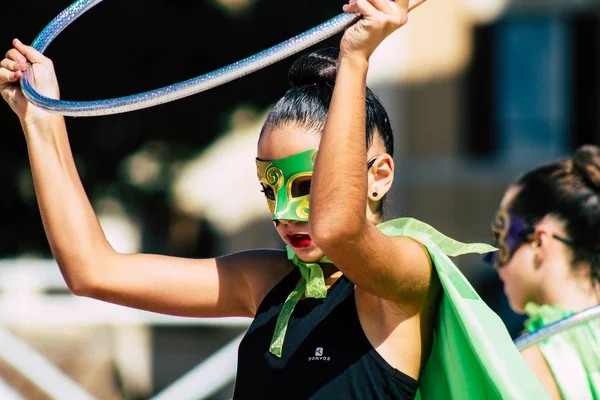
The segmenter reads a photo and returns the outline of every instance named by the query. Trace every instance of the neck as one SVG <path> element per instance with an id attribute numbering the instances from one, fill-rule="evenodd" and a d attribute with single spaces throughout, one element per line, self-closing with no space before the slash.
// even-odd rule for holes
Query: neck
<path id="1" fill-rule="evenodd" d="M 547 286 L 542 294 L 542 300 L 544 304 L 552 305 L 573 311 L 578 312 L 596 305 L 600 303 L 600 289 L 598 284 L 593 284 L 589 276 L 580 278 L 570 277 L 569 279 L 557 280 Z"/>

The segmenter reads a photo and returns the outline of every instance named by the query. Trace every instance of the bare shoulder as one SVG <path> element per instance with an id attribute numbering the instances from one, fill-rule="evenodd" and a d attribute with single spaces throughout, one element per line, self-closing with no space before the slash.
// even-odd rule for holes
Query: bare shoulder
<path id="1" fill-rule="evenodd" d="M 524 359 L 531 368 L 534 373 L 540 381 L 552 399 L 557 400 L 561 400 L 562 398 L 551 371 L 546 360 L 538 346 L 532 346 L 522 351 L 521 354 Z"/>

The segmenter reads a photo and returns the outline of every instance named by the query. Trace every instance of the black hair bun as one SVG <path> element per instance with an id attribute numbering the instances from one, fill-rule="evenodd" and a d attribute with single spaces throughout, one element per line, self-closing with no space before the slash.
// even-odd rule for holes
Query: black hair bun
<path id="1" fill-rule="evenodd" d="M 298 87 L 313 84 L 327 84 L 334 85 L 337 72 L 337 65 L 339 54 L 339 49 L 331 47 L 317 50 L 313 52 L 305 54 L 296 60 L 289 71 L 288 77 L 293 87 Z"/>
<path id="2" fill-rule="evenodd" d="M 578 148 L 575 152 L 573 159 L 574 165 L 588 186 L 589 186 L 595 191 L 600 192 L 600 147 L 593 145 L 585 145 Z"/>

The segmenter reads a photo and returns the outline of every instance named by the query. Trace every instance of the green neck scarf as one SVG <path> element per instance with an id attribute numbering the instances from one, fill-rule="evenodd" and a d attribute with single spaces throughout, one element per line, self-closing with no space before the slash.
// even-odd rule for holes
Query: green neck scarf
<path id="1" fill-rule="evenodd" d="M 286 246 L 287 256 L 300 270 L 302 277 L 301 281 L 286 299 L 277 320 L 269 351 L 277 357 L 281 357 L 284 340 L 290 318 L 296 305 L 304 293 L 307 298 L 325 298 L 327 294 L 323 272 L 319 263 L 333 263 L 327 257 L 323 257 L 318 263 L 305 262 L 299 259 L 291 247 Z M 485 253 L 496 249 L 491 246 L 483 244 L 464 244 L 443 235 L 428 225 L 412 218 L 403 218 L 382 223 L 377 226 L 381 231 L 389 236 L 401 236 L 396 232 L 398 223 L 405 228 L 416 229 L 417 234 L 413 238 L 423 243 L 432 238 L 436 243 L 447 255 L 454 256 L 475 252 Z"/>
<path id="2" fill-rule="evenodd" d="M 289 320 L 294 309 L 303 294 L 308 298 L 325 298 L 327 294 L 323 272 L 319 263 L 332 263 L 327 257 L 323 257 L 318 263 L 305 262 L 299 259 L 291 247 L 286 246 L 287 254 L 288 259 L 294 263 L 300 270 L 302 278 L 299 283 L 286 299 L 277 320 L 275 330 L 269 350 L 273 354 L 278 357 L 281 357 L 284 340 Z"/>

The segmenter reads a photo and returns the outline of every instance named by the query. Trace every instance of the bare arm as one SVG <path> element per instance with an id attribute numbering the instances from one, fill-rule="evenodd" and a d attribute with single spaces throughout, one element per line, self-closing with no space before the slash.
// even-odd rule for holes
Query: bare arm
<path id="1" fill-rule="evenodd" d="M 242 253 L 214 259 L 197 260 L 142 254 L 121 254 L 115 251 L 107 241 L 78 176 L 69 146 L 64 123 L 61 119 L 50 125 L 46 131 L 38 128 L 25 128 L 35 187 L 44 227 L 53 253 L 69 286 L 74 293 L 132 307 L 170 314 L 194 316 L 253 316 L 259 301 L 285 272 L 284 255 L 267 251 Z M 274 273 L 270 274 L 265 267 L 272 267 Z"/>
<path id="2" fill-rule="evenodd" d="M 562 397 L 547 363 L 540 350 L 537 346 L 533 346 L 521 352 L 521 354 L 525 360 L 529 365 L 548 393 L 553 400 L 562 400 Z"/>
<path id="3" fill-rule="evenodd" d="M 76 294 L 95 298 L 118 304 L 167 314 L 193 316 L 252 316 L 263 297 L 287 272 L 287 261 L 283 252 L 263 251 L 240 253 L 215 259 L 195 260 L 144 254 L 120 254 L 110 246 L 87 197 L 76 169 L 69 143 L 64 119 L 36 108 L 27 102 L 14 82 L 20 75 L 21 68 L 20 57 L 25 56 L 33 63 L 38 88 L 50 96 L 59 96 L 51 61 L 32 48 L 15 42 L 15 48 L 10 51 L 0 67 L 0 89 L 4 98 L 18 115 L 26 138 L 37 199 L 45 231 L 53 254 L 70 289 Z"/>
<path id="4" fill-rule="evenodd" d="M 408 10 L 421 1 L 409 6 L 408 0 L 393 2 L 382 0 L 358 0 L 344 10 L 362 13 L 364 18 L 348 30 L 342 40 L 336 83 L 328 117 L 316 161 L 311 190 L 311 216 L 309 223 L 311 236 L 335 264 L 358 286 L 379 297 L 406 305 L 422 305 L 432 281 L 432 266 L 426 248 L 411 239 L 403 237 L 389 237 L 383 234 L 366 218 L 367 194 L 371 192 L 367 176 L 367 151 L 365 147 L 365 118 L 366 80 L 369 57 L 378 44 L 388 35 L 406 22 Z"/>

